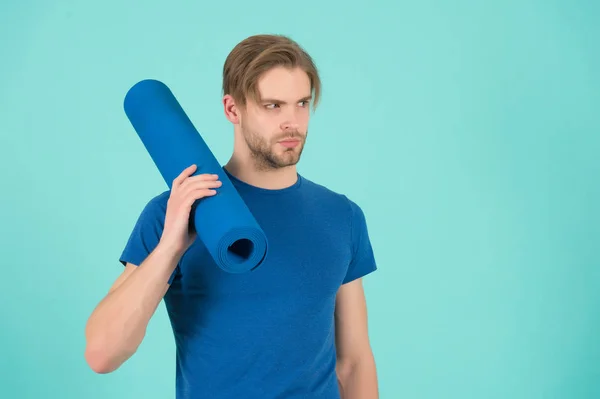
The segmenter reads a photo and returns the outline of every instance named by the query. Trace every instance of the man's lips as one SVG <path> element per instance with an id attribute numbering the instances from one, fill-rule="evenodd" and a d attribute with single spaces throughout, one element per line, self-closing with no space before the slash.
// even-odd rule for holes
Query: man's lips
<path id="1" fill-rule="evenodd" d="M 281 140 L 278 143 L 287 148 L 292 148 L 297 146 L 298 144 L 299 146 L 300 141 L 299 139 L 289 138 Z"/>

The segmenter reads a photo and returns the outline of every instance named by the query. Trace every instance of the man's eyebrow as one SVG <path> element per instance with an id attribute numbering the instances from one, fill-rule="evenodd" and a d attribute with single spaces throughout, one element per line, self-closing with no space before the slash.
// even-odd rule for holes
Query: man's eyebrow
<path id="1" fill-rule="evenodd" d="M 264 98 L 260 100 L 263 103 L 268 103 L 283 104 L 286 102 L 284 101 L 273 98 Z M 304 97 L 297 101 L 307 101 L 311 99 L 312 99 L 312 95 L 309 95 Z"/>

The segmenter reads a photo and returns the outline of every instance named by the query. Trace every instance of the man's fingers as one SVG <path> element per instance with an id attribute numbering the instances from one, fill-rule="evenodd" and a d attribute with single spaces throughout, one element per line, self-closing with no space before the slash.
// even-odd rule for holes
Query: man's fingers
<path id="1" fill-rule="evenodd" d="M 185 180 L 187 178 L 192 174 L 194 173 L 197 167 L 196 165 L 190 165 L 190 166 L 186 168 L 173 180 L 172 184 L 172 188 L 175 188 L 180 186 Z"/>

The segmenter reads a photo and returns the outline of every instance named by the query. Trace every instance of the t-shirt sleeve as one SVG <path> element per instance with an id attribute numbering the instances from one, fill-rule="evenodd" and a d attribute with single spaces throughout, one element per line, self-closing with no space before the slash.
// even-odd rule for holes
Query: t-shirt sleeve
<path id="1" fill-rule="evenodd" d="M 128 263 L 139 266 L 156 247 L 159 243 L 164 225 L 166 206 L 161 203 L 161 197 L 155 197 L 146 204 L 139 216 L 120 256 L 119 260 L 124 266 Z M 178 270 L 178 266 L 167 282 L 171 284 Z"/>
<path id="2" fill-rule="evenodd" d="M 352 226 L 351 230 L 352 246 L 352 258 L 347 271 L 343 284 L 353 281 L 377 270 L 377 266 L 374 255 L 372 245 L 370 239 L 365 216 L 363 210 L 355 203 L 349 200 L 351 209 L 351 216 Z"/>

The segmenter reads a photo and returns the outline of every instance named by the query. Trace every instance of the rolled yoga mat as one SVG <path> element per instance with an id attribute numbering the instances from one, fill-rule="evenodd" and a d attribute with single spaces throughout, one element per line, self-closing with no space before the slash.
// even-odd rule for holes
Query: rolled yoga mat
<path id="1" fill-rule="evenodd" d="M 124 102 L 124 111 L 170 189 L 173 181 L 186 168 L 194 164 L 198 167 L 194 174 L 217 174 L 222 184 L 216 195 L 198 200 L 194 205 L 190 220 L 197 233 L 197 237 L 203 242 L 218 266 L 226 272 L 239 273 L 250 271 L 259 266 L 267 255 L 267 240 L 264 233 L 217 160 L 168 87 L 160 81 L 149 79 L 136 83 L 126 94 Z"/>

